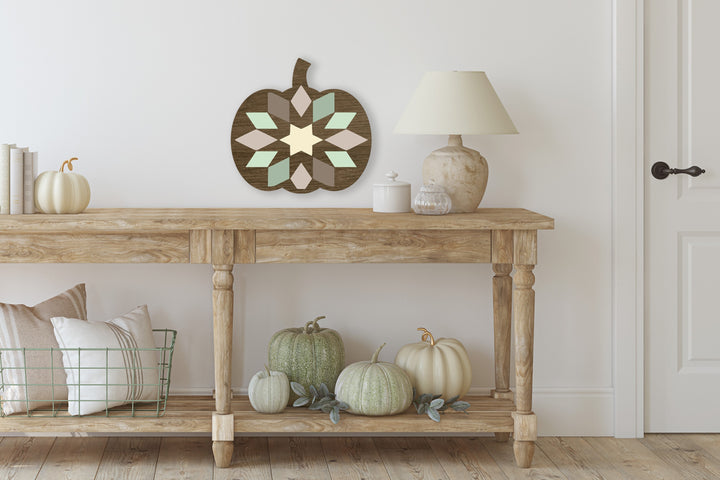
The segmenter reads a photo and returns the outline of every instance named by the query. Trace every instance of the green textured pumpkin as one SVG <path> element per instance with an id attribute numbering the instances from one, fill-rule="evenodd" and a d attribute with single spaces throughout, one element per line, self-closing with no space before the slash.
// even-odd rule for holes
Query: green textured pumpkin
<path id="1" fill-rule="evenodd" d="M 349 407 L 347 411 L 356 414 L 374 416 L 394 415 L 405 411 L 413 401 L 413 391 L 410 379 L 406 372 L 395 364 L 386 362 L 378 362 L 378 356 L 385 343 L 376 350 L 370 361 L 363 361 L 351 364 L 342 371 L 337 381 L 335 391 L 337 400 L 346 403 Z"/>
<path id="2" fill-rule="evenodd" d="M 271 339 L 269 347 L 269 365 L 271 370 L 284 372 L 290 380 L 301 384 L 307 389 L 312 385 L 319 387 L 322 382 L 333 392 L 336 381 L 344 365 L 345 353 L 343 341 L 339 333 L 332 329 L 319 327 L 318 321 L 326 317 L 320 316 L 309 322 L 302 328 L 288 328 L 275 333 Z M 298 396 L 291 391 L 290 402 L 291 404 Z"/>

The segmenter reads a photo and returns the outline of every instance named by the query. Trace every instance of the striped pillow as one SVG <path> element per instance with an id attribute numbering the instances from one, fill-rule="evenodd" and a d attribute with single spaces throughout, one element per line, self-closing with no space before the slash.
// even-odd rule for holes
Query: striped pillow
<path id="1" fill-rule="evenodd" d="M 3 387 L 1 396 L 2 412 L 6 415 L 51 406 L 53 401 L 60 402 L 67 400 L 67 391 L 65 373 L 62 367 L 62 358 L 60 352 L 29 350 L 23 351 L 5 350 L 18 348 L 39 349 L 58 348 L 50 319 L 54 316 L 67 316 L 84 320 L 87 318 L 85 284 L 79 284 L 74 287 L 33 307 L 29 307 L 25 305 L 0 303 L 0 355 Z"/>
<path id="2" fill-rule="evenodd" d="M 160 395 L 158 353 L 155 349 L 150 319 L 146 305 L 106 322 L 83 321 L 71 318 L 55 317 L 51 319 L 58 344 L 63 349 L 62 360 L 67 375 L 68 397 L 68 412 L 72 415 L 85 415 L 132 402 L 157 400 Z"/>

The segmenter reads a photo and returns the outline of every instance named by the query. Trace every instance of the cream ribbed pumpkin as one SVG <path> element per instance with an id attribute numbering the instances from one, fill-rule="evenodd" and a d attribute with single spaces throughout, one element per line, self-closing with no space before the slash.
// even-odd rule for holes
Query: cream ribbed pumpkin
<path id="1" fill-rule="evenodd" d="M 376 351 L 369 362 L 363 361 L 354 363 L 346 367 L 340 374 L 337 380 L 335 391 L 337 400 L 346 403 L 349 407 L 347 411 L 356 414 L 372 416 L 394 415 L 404 411 L 411 405 L 413 398 L 412 384 L 407 374 L 395 364 L 377 361 L 380 350 L 386 345 L 382 344 Z"/>
<path id="2" fill-rule="evenodd" d="M 255 410 L 261 413 L 278 413 L 284 410 L 287 405 L 290 394 L 290 386 L 288 378 L 284 372 L 271 371 L 266 366 L 264 371 L 258 372 L 251 378 L 248 389 L 248 394 L 251 405 Z"/>
<path id="3" fill-rule="evenodd" d="M 74 173 L 64 171 L 64 167 L 68 165 L 68 170 L 72 170 L 72 162 L 78 158 L 73 158 L 63 163 L 59 172 L 53 171 L 47 171 L 40 174 L 35 181 L 35 203 L 38 210 L 43 213 L 62 214 L 74 214 L 82 212 L 88 205 L 90 201 L 90 187 L 84 176 Z"/>
<path id="4" fill-rule="evenodd" d="M 417 394 L 440 394 L 446 400 L 456 396 L 463 396 L 469 391 L 472 376 L 470 361 L 466 349 L 459 340 L 450 338 L 440 338 L 436 340 L 429 331 L 423 328 L 417 328 L 424 333 L 421 342 L 406 345 L 401 348 L 395 358 L 395 363 L 406 371 L 410 377 Z"/>

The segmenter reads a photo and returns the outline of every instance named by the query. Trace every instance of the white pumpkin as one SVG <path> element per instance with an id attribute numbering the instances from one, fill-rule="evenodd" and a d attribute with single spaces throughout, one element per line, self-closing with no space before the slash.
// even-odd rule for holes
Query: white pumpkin
<path id="1" fill-rule="evenodd" d="M 463 397 L 469 390 L 472 378 L 471 365 L 466 349 L 459 340 L 450 338 L 440 338 L 436 340 L 429 331 L 423 328 L 419 328 L 423 333 L 421 342 L 403 346 L 396 355 L 395 363 L 407 372 L 418 395 L 423 394 L 441 394 L 445 401 L 456 396 Z"/>
<path id="2" fill-rule="evenodd" d="M 251 378 L 248 389 L 248 394 L 251 405 L 255 410 L 261 413 L 279 413 L 287 406 L 290 395 L 290 384 L 287 376 L 284 372 L 270 371 L 266 365 L 264 371 L 258 372 Z"/>
<path id="3" fill-rule="evenodd" d="M 393 415 L 404 411 L 411 405 L 413 398 L 412 385 L 407 374 L 395 364 L 377 361 L 380 350 L 386 345 L 382 344 L 376 351 L 369 362 L 363 361 L 354 363 L 346 367 L 340 374 L 337 380 L 335 389 L 336 400 L 346 403 L 349 407 L 347 411 L 356 414 L 372 416 Z"/>
<path id="4" fill-rule="evenodd" d="M 64 162 L 59 172 L 49 171 L 41 173 L 35 181 L 35 203 L 38 210 L 43 213 L 73 214 L 82 212 L 88 205 L 90 201 L 90 187 L 85 177 L 76 173 L 63 171 L 66 164 L 69 170 L 73 169 L 71 162 L 78 159 L 73 158 Z"/>

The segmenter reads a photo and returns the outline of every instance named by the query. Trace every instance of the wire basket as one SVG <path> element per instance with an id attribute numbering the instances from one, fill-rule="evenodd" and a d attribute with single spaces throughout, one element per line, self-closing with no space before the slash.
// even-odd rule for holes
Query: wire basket
<path id="1" fill-rule="evenodd" d="M 153 336 L 156 347 L 150 348 L 0 348 L 0 409 L 0 416 L 6 416 L 4 406 L 5 402 L 11 402 L 5 395 L 6 389 L 18 386 L 23 395 L 20 401 L 24 403 L 22 411 L 12 416 L 47 417 L 69 416 L 67 399 L 59 399 L 60 392 L 66 388 L 78 391 L 78 402 L 104 402 L 105 408 L 89 415 L 113 417 L 161 417 L 165 412 L 169 391 L 172 360 L 177 331 L 168 329 L 153 329 Z M 127 383 L 120 384 L 106 382 L 102 384 L 93 383 L 59 384 L 58 379 L 66 379 L 64 366 L 53 359 L 54 353 L 67 351 L 77 352 L 79 359 L 82 352 L 98 352 L 105 354 L 105 365 L 82 366 L 78 362 L 78 377 L 82 378 L 81 371 L 104 369 L 106 379 L 112 370 L 125 370 L 125 367 L 111 366 L 108 360 L 115 352 L 125 355 L 138 355 L 142 352 L 157 352 L 157 365 L 137 367 L 146 370 L 157 370 L 158 383 L 146 383 L 138 384 L 136 378 L 144 375 L 133 375 Z M 126 390 L 135 391 L 139 387 L 152 390 L 152 398 L 136 399 L 132 395 L 128 398 L 110 398 L 114 387 L 127 387 Z M 47 356 L 47 366 L 37 367 L 27 367 L 26 355 L 38 355 Z M 11 352 L 15 353 L 19 352 L 22 360 L 17 367 L 3 366 L 3 357 Z M 32 370 L 44 370 L 48 372 L 49 383 L 32 383 Z M 15 377 L 23 379 L 17 383 L 7 383 L 3 370 L 20 370 L 20 375 Z M 84 386 L 86 391 L 105 393 L 96 397 L 84 398 L 80 395 Z M 48 395 L 32 395 L 36 391 L 48 392 Z M 121 402 L 125 404 L 117 406 L 112 405 Z M 18 398 L 11 401 L 17 404 Z"/>

